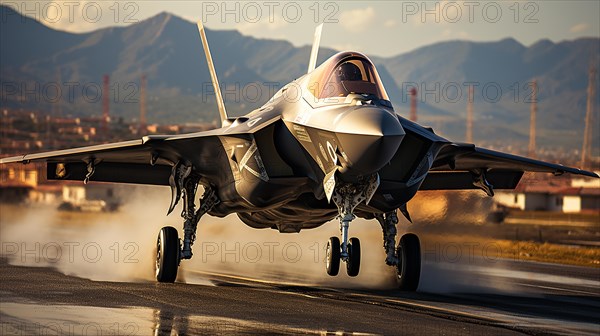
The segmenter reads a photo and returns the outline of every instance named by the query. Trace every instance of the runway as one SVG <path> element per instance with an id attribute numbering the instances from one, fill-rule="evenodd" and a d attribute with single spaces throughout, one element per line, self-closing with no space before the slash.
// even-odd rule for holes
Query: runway
<path id="1" fill-rule="evenodd" d="M 567 266 L 496 258 L 491 254 L 476 252 L 471 248 L 480 243 L 490 251 L 495 246 L 477 240 L 459 241 L 452 238 L 444 243 L 423 240 L 421 281 L 417 293 L 399 292 L 393 288 L 393 270 L 383 263 L 385 256 L 377 223 L 357 220 L 352 232 L 363 242 L 361 269 L 357 278 L 348 278 L 343 267 L 336 278 L 325 274 L 323 238 L 338 234 L 337 225 L 326 225 L 294 236 L 248 228 L 233 217 L 221 219 L 207 218 L 199 228 L 194 259 L 182 262 L 178 282 L 174 284 L 159 284 L 152 281 L 154 246 L 159 226 L 181 226 L 179 218 L 173 216 L 165 218 L 160 195 L 148 193 L 119 213 L 63 213 L 51 208 L 2 207 L 0 213 L 0 265 L 0 335 L 153 335 L 238 334 L 311 334 L 455 335 L 559 334 L 600 335 L 600 268 Z"/>
<path id="2" fill-rule="evenodd" d="M 598 316 L 600 309 L 600 269 L 525 262 L 504 262 L 510 272 L 494 274 L 484 269 L 485 265 L 471 264 L 473 278 L 479 281 L 477 268 L 484 274 L 515 288 L 515 295 L 497 294 L 483 289 L 469 293 L 406 293 L 393 290 L 356 289 L 303 285 L 270 280 L 260 280 L 233 275 L 186 270 L 184 276 L 186 283 L 160 284 L 146 281 L 136 282 L 94 281 L 64 274 L 47 267 L 12 266 L 4 258 L 0 262 L 0 335 L 56 334 L 67 335 L 148 335 L 221 334 L 367 334 L 446 335 L 573 334 L 597 335 L 600 331 Z M 424 277 L 431 264 L 424 264 Z M 442 282 L 446 279 L 429 279 Z"/>

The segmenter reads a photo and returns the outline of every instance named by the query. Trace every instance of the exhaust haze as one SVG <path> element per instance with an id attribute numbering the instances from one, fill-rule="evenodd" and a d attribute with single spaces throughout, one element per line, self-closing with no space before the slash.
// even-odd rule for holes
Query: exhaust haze
<path id="1" fill-rule="evenodd" d="M 170 194 L 169 189 L 164 187 L 136 187 L 126 203 L 116 213 L 91 213 L 61 212 L 50 206 L 2 206 L 0 233 L 3 254 L 14 264 L 55 268 L 64 274 L 104 281 L 154 281 L 154 263 L 156 236 L 161 226 L 172 226 L 182 232 L 181 205 L 169 216 L 165 216 Z M 360 273 L 355 279 L 346 275 L 345 264 L 341 262 L 339 276 L 329 277 L 325 271 L 325 249 L 328 237 L 340 235 L 337 221 L 329 222 L 318 228 L 295 234 L 284 234 L 268 229 L 259 230 L 248 227 L 233 214 L 225 218 L 203 217 L 198 226 L 193 259 L 181 261 L 178 281 L 207 284 L 200 272 L 213 272 L 277 282 L 345 288 L 391 289 L 396 287 L 395 268 L 386 266 L 381 229 L 377 221 L 357 219 L 351 223 L 350 236 L 361 239 L 362 252 Z M 402 217 L 398 227 L 399 235 L 409 231 L 421 234 L 423 259 L 420 291 L 439 293 L 464 292 L 493 292 L 510 290 L 493 281 L 489 271 L 500 266 L 500 262 L 486 262 L 483 266 L 465 253 L 465 247 L 453 242 L 439 244 L 427 241 L 430 224 L 445 225 L 447 219 L 482 223 L 488 202 L 468 192 L 455 200 L 442 194 L 428 193 L 419 196 L 408 205 L 416 224 L 410 224 Z M 468 211 L 456 206 L 457 202 L 470 205 Z M 460 253 L 462 258 L 456 258 L 456 253 Z"/>

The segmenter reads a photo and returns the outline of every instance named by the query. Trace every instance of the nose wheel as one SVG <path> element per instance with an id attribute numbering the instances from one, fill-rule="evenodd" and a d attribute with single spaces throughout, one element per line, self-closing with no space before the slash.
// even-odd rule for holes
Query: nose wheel
<path id="1" fill-rule="evenodd" d="M 327 274 L 331 276 L 335 276 L 339 274 L 340 261 L 345 261 L 347 274 L 352 277 L 354 277 L 358 275 L 360 269 L 361 251 L 359 238 L 351 238 L 346 249 L 347 253 L 347 258 L 342 257 L 342 249 L 339 238 L 335 237 L 331 237 L 328 242 L 326 253 L 327 258 L 326 261 L 326 266 Z"/>
<path id="2" fill-rule="evenodd" d="M 331 276 L 335 276 L 338 274 L 339 270 L 341 255 L 341 251 L 340 242 L 339 238 L 335 237 L 331 237 L 328 242 L 326 252 L 326 266 L 327 274 Z"/>
<path id="3" fill-rule="evenodd" d="M 347 274 L 352 277 L 354 277 L 358 275 L 360 269 L 361 253 L 360 242 L 358 238 L 351 238 L 348 247 L 348 259 L 346 262 Z"/>

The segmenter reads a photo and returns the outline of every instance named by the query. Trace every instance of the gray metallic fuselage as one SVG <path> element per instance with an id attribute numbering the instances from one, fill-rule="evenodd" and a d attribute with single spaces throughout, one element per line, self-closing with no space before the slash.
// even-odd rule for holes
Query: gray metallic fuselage
<path id="1" fill-rule="evenodd" d="M 357 183 L 374 174 L 378 174 L 383 182 L 368 205 L 362 204 L 356 210 L 356 216 L 373 219 L 373 214 L 389 212 L 403 205 L 414 196 L 432 164 L 438 146 L 434 146 L 435 141 L 441 139 L 423 128 L 421 134 L 410 129 L 417 126 L 397 116 L 388 101 L 380 101 L 372 97 L 356 95 L 318 106 L 304 96 L 294 100 L 279 93 L 269 103 L 246 116 L 233 120 L 230 126 L 232 136 L 218 136 L 227 156 L 228 175 L 221 171 L 221 184 L 216 186 L 221 202 L 211 210 L 210 215 L 223 216 L 235 212 L 246 224 L 256 228 L 273 228 L 285 232 L 297 232 L 304 228 L 314 228 L 334 218 L 337 214 L 337 207 L 326 199 L 323 184 L 324 176 L 335 169 L 342 182 Z M 237 134 L 249 132 L 242 136 Z"/>

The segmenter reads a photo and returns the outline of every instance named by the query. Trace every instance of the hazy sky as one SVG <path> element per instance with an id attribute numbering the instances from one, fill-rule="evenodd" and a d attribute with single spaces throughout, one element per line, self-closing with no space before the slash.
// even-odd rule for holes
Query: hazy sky
<path id="1" fill-rule="evenodd" d="M 2 4 L 8 5 L 29 16 L 35 17 L 51 27 L 72 32 L 85 32 L 109 26 L 132 24 L 166 11 L 191 21 L 202 19 L 207 27 L 215 29 L 238 29 L 244 34 L 262 38 L 287 39 L 295 45 L 311 44 L 314 28 L 318 23 L 325 22 L 322 40 L 322 45 L 339 49 L 351 49 L 378 56 L 391 56 L 439 41 L 458 39 L 478 41 L 493 41 L 512 36 L 525 45 L 529 45 L 541 39 L 556 41 L 567 40 L 585 36 L 600 37 L 600 1 L 516 1 L 374 1 L 267 1 L 263 2 L 239 1 L 95 1 L 2 1 Z"/>

